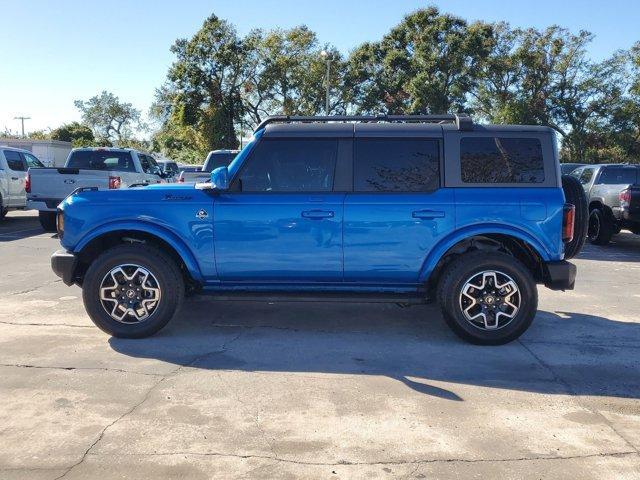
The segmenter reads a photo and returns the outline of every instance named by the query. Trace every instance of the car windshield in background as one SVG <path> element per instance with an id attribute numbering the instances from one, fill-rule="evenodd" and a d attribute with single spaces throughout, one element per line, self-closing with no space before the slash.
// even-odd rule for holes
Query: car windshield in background
<path id="1" fill-rule="evenodd" d="M 211 156 L 210 160 L 207 162 L 205 171 L 210 173 L 216 168 L 224 166 L 228 166 L 231 162 L 236 156 L 236 153 L 218 153 Z"/>
<path id="2" fill-rule="evenodd" d="M 604 184 L 616 185 L 617 184 L 633 184 L 637 183 L 637 173 L 639 169 L 635 167 L 606 167 L 602 172 L 600 176 L 599 183 Z"/>
<path id="3" fill-rule="evenodd" d="M 81 151 L 72 152 L 71 156 L 67 164 L 67 168 L 72 168 L 111 171 L 135 171 L 135 167 L 130 152 L 124 152 L 100 150 L 83 150 Z"/>

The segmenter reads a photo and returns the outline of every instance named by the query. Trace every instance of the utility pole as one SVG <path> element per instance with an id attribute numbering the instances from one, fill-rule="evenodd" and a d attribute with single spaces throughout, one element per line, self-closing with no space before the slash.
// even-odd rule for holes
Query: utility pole
<path id="1" fill-rule="evenodd" d="M 24 121 L 27 120 L 31 119 L 31 117 L 19 116 L 13 118 L 16 120 L 21 120 L 21 125 L 22 137 L 25 137 Z"/>
<path id="2" fill-rule="evenodd" d="M 326 60 L 326 87 L 325 110 L 325 115 L 329 115 L 330 104 L 329 100 L 330 94 L 330 65 L 331 59 L 330 54 L 326 50 L 322 50 L 320 55 Z"/>

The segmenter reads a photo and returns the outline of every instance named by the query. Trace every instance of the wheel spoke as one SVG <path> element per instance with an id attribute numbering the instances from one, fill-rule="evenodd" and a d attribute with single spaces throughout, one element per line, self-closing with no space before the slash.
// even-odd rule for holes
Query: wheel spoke
<path id="1" fill-rule="evenodd" d="M 469 323 L 478 328 L 488 330 L 495 330 L 504 327 L 513 320 L 519 311 L 520 299 L 520 294 L 518 286 L 512 278 L 500 271 L 488 270 L 475 274 L 466 281 L 460 293 L 459 302 L 464 317 Z"/>
<path id="2" fill-rule="evenodd" d="M 144 321 L 155 312 L 161 300 L 161 288 L 155 276 L 147 269 L 141 266 L 133 264 L 123 264 L 115 267 L 108 272 L 103 279 L 99 291 L 99 295 L 103 308 L 114 320 L 124 323 L 136 323 Z"/>

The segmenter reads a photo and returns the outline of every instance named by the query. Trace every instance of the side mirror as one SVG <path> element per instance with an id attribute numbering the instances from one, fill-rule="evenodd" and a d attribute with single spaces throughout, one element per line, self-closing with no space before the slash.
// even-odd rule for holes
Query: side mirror
<path id="1" fill-rule="evenodd" d="M 224 191 L 229 189 L 229 178 L 228 169 L 226 166 L 222 166 L 215 169 L 211 172 L 211 185 L 214 190 Z"/>

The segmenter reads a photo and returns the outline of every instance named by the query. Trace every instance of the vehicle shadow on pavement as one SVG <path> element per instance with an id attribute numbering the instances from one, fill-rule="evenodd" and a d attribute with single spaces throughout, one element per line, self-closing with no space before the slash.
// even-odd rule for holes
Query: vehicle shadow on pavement
<path id="1" fill-rule="evenodd" d="M 176 319 L 157 336 L 142 340 L 110 339 L 110 345 L 117 352 L 137 358 L 151 358 L 197 369 L 382 376 L 395 379 L 419 393 L 453 401 L 464 401 L 464 388 L 450 389 L 454 384 L 553 394 L 615 396 L 640 399 L 640 325 L 575 313 L 540 312 L 529 331 L 518 341 L 499 347 L 481 347 L 468 344 L 455 337 L 444 324 L 436 306 L 398 307 L 394 305 L 356 304 L 321 304 L 220 302 L 215 304 L 190 299 Z"/>
<path id="2" fill-rule="evenodd" d="M 609 261 L 640 262 L 640 235 L 636 235 L 628 232 L 624 232 L 614 236 L 610 245 L 602 246 L 592 245 L 587 241 L 577 258 L 586 260 Z"/>
<path id="3" fill-rule="evenodd" d="M 10 212 L 6 217 L 0 220 L 0 243 L 14 241 L 42 234 L 44 232 L 41 227 L 37 216 L 27 215 L 21 212 Z"/>

